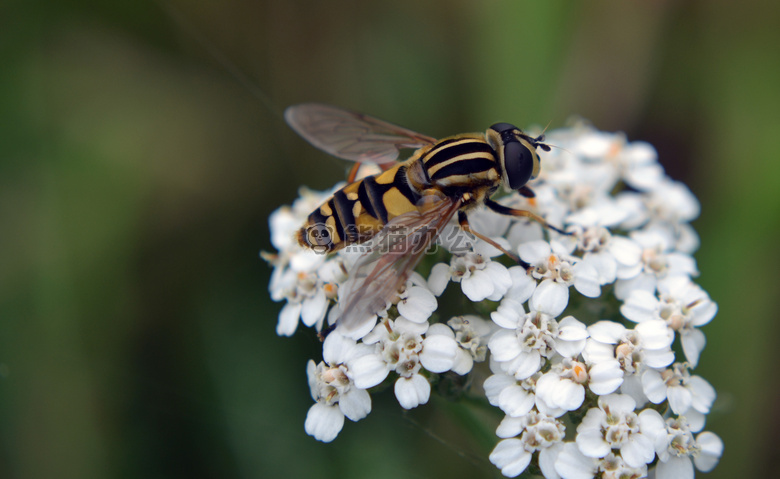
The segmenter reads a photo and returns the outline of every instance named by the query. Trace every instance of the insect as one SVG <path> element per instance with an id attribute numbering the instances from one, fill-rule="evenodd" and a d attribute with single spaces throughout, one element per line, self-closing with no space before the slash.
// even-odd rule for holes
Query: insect
<path id="1" fill-rule="evenodd" d="M 528 197 L 534 197 L 526 183 L 538 176 L 541 164 L 536 148 L 549 151 L 543 136 L 531 137 L 510 123 L 495 123 L 484 133 L 460 134 L 438 140 L 366 115 L 323 104 L 309 103 L 288 107 L 284 117 L 291 128 L 316 147 L 334 156 L 357 162 L 349 177 L 349 183 L 308 216 L 305 224 L 298 232 L 298 243 L 321 253 L 334 252 L 347 246 L 372 240 L 368 248 L 351 268 L 348 279 L 339 292 L 335 323 L 340 333 L 357 338 L 370 331 L 376 320 L 376 316 L 398 292 L 442 228 L 457 214 L 460 228 L 488 242 L 521 264 L 521 260 L 489 238 L 472 229 L 468 221 L 468 212 L 481 204 L 500 214 L 530 218 L 560 233 L 564 232 L 547 224 L 544 219 L 528 211 L 509 208 L 490 199 L 501 185 Z M 383 172 L 355 181 L 355 176 L 361 164 L 379 165 Z M 400 149 L 416 149 L 406 161 L 397 161 Z"/>

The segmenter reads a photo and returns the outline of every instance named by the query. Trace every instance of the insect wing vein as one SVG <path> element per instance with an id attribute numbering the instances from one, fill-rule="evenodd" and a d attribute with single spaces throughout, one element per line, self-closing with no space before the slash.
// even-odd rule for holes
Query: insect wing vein
<path id="1" fill-rule="evenodd" d="M 375 317 L 397 293 L 436 237 L 457 211 L 462 203 L 445 197 L 436 200 L 434 204 L 421 211 L 413 211 L 397 217 L 390 221 L 372 240 L 369 250 L 360 257 L 350 271 L 349 278 L 341 289 L 336 320 L 341 334 L 360 337 L 373 327 Z"/>
<path id="2" fill-rule="evenodd" d="M 394 162 L 398 157 L 400 148 L 417 148 L 434 143 L 435 139 L 369 116 L 322 104 L 308 103 L 289 107 L 285 112 L 285 120 L 296 132 L 314 146 L 334 156 L 352 161 L 375 164 L 385 164 Z"/>

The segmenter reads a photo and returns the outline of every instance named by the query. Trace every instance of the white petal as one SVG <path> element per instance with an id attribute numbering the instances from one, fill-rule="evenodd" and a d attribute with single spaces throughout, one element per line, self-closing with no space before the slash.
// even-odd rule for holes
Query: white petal
<path id="1" fill-rule="evenodd" d="M 624 445 L 620 449 L 621 455 L 628 466 L 635 468 L 639 468 L 653 461 L 655 454 L 653 446 L 653 441 L 641 434 L 632 434 Z"/>
<path id="2" fill-rule="evenodd" d="M 443 335 L 433 335 L 426 338 L 423 342 L 423 349 L 419 354 L 420 361 L 423 367 L 429 371 L 436 373 L 442 373 L 452 369 L 456 356 L 457 352 L 460 348 L 454 338 Z"/>
<path id="3" fill-rule="evenodd" d="M 499 327 L 510 329 L 516 329 L 518 326 L 525 313 L 523 306 L 520 302 L 506 296 L 502 301 L 497 310 L 491 313 L 491 318 Z"/>
<path id="4" fill-rule="evenodd" d="M 644 393 L 651 402 L 655 404 L 659 404 L 667 398 L 667 390 L 666 385 L 658 371 L 652 370 L 647 370 L 642 375 L 642 389 Z"/>
<path id="5" fill-rule="evenodd" d="M 539 284 L 529 302 L 530 309 L 549 314 L 551 316 L 556 317 L 561 314 L 568 304 L 569 296 L 568 287 L 547 278 Z"/>
<path id="6" fill-rule="evenodd" d="M 625 326 L 614 321 L 602 320 L 588 326 L 588 329 L 590 337 L 599 342 L 609 344 L 617 344 L 620 338 L 622 337 L 626 330 Z"/>
<path id="7" fill-rule="evenodd" d="M 620 308 L 621 314 L 628 319 L 635 322 L 640 322 L 658 319 L 657 312 L 659 302 L 653 294 L 643 290 L 635 290 L 630 295 L 624 304 Z"/>
<path id="8" fill-rule="evenodd" d="M 633 266 L 638 264 L 641 258 L 641 247 L 635 242 L 627 238 L 619 236 L 613 236 L 610 240 L 609 249 L 610 253 L 614 256 L 616 260 L 621 266 L 628 267 Z"/>
<path id="9" fill-rule="evenodd" d="M 418 286 L 413 286 L 407 290 L 407 298 L 401 301 L 397 304 L 397 308 L 400 314 L 411 321 L 419 323 L 425 322 L 437 308 L 438 304 L 436 298 L 433 293 L 426 288 Z"/>
<path id="10" fill-rule="evenodd" d="M 624 300 L 629 297 L 633 291 L 645 291 L 651 294 L 655 292 L 657 281 L 655 276 L 647 273 L 640 273 L 628 279 L 621 279 L 615 282 L 614 294 L 619 299 Z"/>
<path id="11" fill-rule="evenodd" d="M 669 349 L 663 350 L 651 350 L 645 349 L 644 352 L 643 363 L 647 366 L 653 368 L 663 368 L 673 363 L 675 358 L 674 352 Z"/>
<path id="12" fill-rule="evenodd" d="M 559 454 L 555 466 L 556 472 L 564 479 L 593 479 L 597 471 L 596 462 L 582 454 L 574 443 L 565 443 L 562 450 Z"/>
<path id="13" fill-rule="evenodd" d="M 688 456 L 676 457 L 678 456 L 671 456 L 667 462 L 659 462 L 656 467 L 656 473 L 655 477 L 658 479 L 694 479 L 694 470 L 692 462 Z"/>
<path id="14" fill-rule="evenodd" d="M 687 419 L 689 428 L 693 432 L 698 432 L 702 431 L 706 423 L 706 415 L 700 412 L 693 408 L 689 408 L 685 414 L 685 418 Z"/>
<path id="15" fill-rule="evenodd" d="M 535 400 L 534 396 L 520 386 L 516 385 L 511 385 L 500 392 L 498 400 L 498 405 L 508 416 L 515 417 L 520 417 L 525 415 L 532 409 Z"/>
<path id="16" fill-rule="evenodd" d="M 711 321 L 713 317 L 717 314 L 718 309 L 717 304 L 707 299 L 701 304 L 693 308 L 694 316 L 692 323 L 693 326 L 701 326 Z"/>
<path id="17" fill-rule="evenodd" d="M 324 318 L 328 305 L 328 301 L 323 288 L 318 288 L 318 290 L 314 296 L 303 301 L 303 306 L 301 312 L 301 317 L 302 321 L 305 325 L 310 327 L 313 326 Z"/>
<path id="18" fill-rule="evenodd" d="M 604 440 L 603 435 L 599 427 L 589 428 L 578 427 L 575 440 L 579 450 L 584 456 L 594 458 L 603 458 L 610 452 L 611 448 L 610 444 Z"/>
<path id="19" fill-rule="evenodd" d="M 631 396 L 622 394 L 610 394 L 600 397 L 598 402 L 601 409 L 606 411 L 608 409 L 610 413 L 614 413 L 617 415 L 632 413 L 636 407 L 636 402 Z"/>
<path id="20" fill-rule="evenodd" d="M 451 278 L 450 267 L 448 264 L 443 263 L 439 263 L 434 265 L 428 280 L 428 285 L 430 289 L 436 296 L 440 296 L 446 288 Z"/>
<path id="21" fill-rule="evenodd" d="M 511 438 L 519 435 L 523 430 L 525 426 L 525 418 L 505 416 L 503 420 L 500 423 L 496 430 L 496 435 L 500 438 Z"/>
<path id="22" fill-rule="evenodd" d="M 302 303 L 287 303 L 280 312 L 276 330 L 278 336 L 291 336 L 297 328 L 302 307 Z"/>
<path id="23" fill-rule="evenodd" d="M 389 367 L 379 354 L 369 354 L 361 357 L 353 361 L 348 362 L 348 367 L 350 375 L 356 387 L 363 389 L 367 389 L 375 386 L 381 383 L 387 376 L 389 372 Z"/>
<path id="24" fill-rule="evenodd" d="M 558 322 L 559 326 L 559 333 L 558 337 L 566 341 L 574 341 L 583 340 L 589 337 L 589 333 L 584 323 L 581 322 L 572 316 L 567 316 Z"/>
<path id="25" fill-rule="evenodd" d="M 505 329 L 500 329 L 489 339 L 488 346 L 494 360 L 503 362 L 504 361 L 508 361 L 513 359 L 523 352 L 522 350 L 515 330 Z"/>
<path id="26" fill-rule="evenodd" d="M 459 348 L 458 347 L 455 360 L 451 369 L 454 372 L 462 376 L 468 374 L 473 368 L 474 363 L 474 359 L 470 353 L 463 349 Z"/>
<path id="27" fill-rule="evenodd" d="M 592 366 L 589 371 L 589 389 L 594 393 L 598 395 L 603 395 L 613 393 L 620 387 L 623 382 L 623 372 L 617 359 L 599 363 Z"/>
<path id="28" fill-rule="evenodd" d="M 503 374 L 495 374 L 486 379 L 483 384 L 483 388 L 488 399 L 491 405 L 498 406 L 499 394 L 506 388 L 515 385 L 516 381 L 513 377 Z"/>
<path id="29" fill-rule="evenodd" d="M 424 322 L 420 323 L 411 321 L 407 319 L 400 315 L 393 323 L 393 328 L 398 334 L 403 333 L 413 335 L 422 335 L 426 333 L 430 325 L 428 322 Z"/>
<path id="30" fill-rule="evenodd" d="M 724 446 L 722 441 L 718 436 L 711 432 L 703 432 L 697 436 L 696 440 L 701 449 L 699 454 L 694 460 L 696 468 L 703 472 L 709 472 L 716 466 L 722 454 Z"/>
<path id="31" fill-rule="evenodd" d="M 599 274 L 595 267 L 585 261 L 581 261 L 574 265 L 573 269 L 574 275 L 574 286 L 579 292 L 585 296 L 593 298 L 600 296 L 600 281 Z"/>
<path id="32" fill-rule="evenodd" d="M 495 287 L 488 273 L 483 270 L 475 270 L 469 277 L 462 280 L 461 285 L 463 293 L 473 302 L 478 302 L 484 300 L 494 292 Z"/>
<path id="33" fill-rule="evenodd" d="M 709 413 L 712 405 L 716 397 L 716 391 L 708 382 L 699 376 L 691 376 L 689 383 L 689 387 L 691 392 L 693 408 L 702 413 L 705 414 Z"/>
<path id="34" fill-rule="evenodd" d="M 538 460 L 539 466 L 545 479 L 560 479 L 559 475 L 555 469 L 555 465 L 559 455 L 563 449 L 564 445 L 563 443 L 556 443 L 545 449 L 539 450 Z"/>
<path id="35" fill-rule="evenodd" d="M 700 354 L 706 344 L 706 339 L 704 333 L 697 329 L 684 330 L 681 335 L 681 342 L 685 356 L 692 368 L 696 368 Z"/>
<path id="36" fill-rule="evenodd" d="M 326 257 L 325 255 L 319 254 L 309 249 L 304 249 L 293 255 L 290 260 L 290 267 L 293 271 L 300 272 L 309 272 L 314 270 L 325 261 Z"/>
<path id="37" fill-rule="evenodd" d="M 571 411 L 577 409 L 582 403 L 584 399 L 584 388 L 580 385 L 570 380 L 561 378 L 556 374 L 549 372 L 541 377 L 537 382 L 536 387 L 536 394 L 544 400 L 550 406 Z"/>
<path id="38" fill-rule="evenodd" d="M 682 386 L 672 386 L 667 389 L 667 395 L 669 404 L 673 412 L 678 415 L 683 415 L 690 407 L 692 403 L 692 396 L 690 391 L 686 388 Z"/>
<path id="39" fill-rule="evenodd" d="M 543 260 L 551 254 L 552 250 L 550 245 L 547 241 L 540 240 L 530 241 L 520 244 L 518 251 L 520 258 L 530 264 L 534 264 Z"/>
<path id="40" fill-rule="evenodd" d="M 634 328 L 640 336 L 642 341 L 642 347 L 646 349 L 656 349 L 669 348 L 673 342 L 674 336 L 674 332 L 667 326 L 666 322 L 660 319 L 643 321 L 635 326 Z"/>
<path id="41" fill-rule="evenodd" d="M 605 251 L 595 253 L 587 253 L 582 260 L 594 267 L 598 274 L 598 280 L 601 285 L 609 284 L 615 281 L 616 278 L 617 264 L 613 256 Z"/>
<path id="42" fill-rule="evenodd" d="M 582 352 L 582 355 L 588 365 L 594 365 L 606 361 L 615 360 L 614 350 L 614 346 L 610 344 L 605 344 L 594 340 L 590 338 L 586 341 L 586 345 Z"/>
<path id="43" fill-rule="evenodd" d="M 425 404 L 429 400 L 431 387 L 427 380 L 422 376 L 418 374 L 414 374 L 411 378 L 400 378 L 395 382 L 394 391 L 400 405 L 406 409 L 411 409 L 416 407 L 421 404 Z"/>
<path id="44" fill-rule="evenodd" d="M 509 374 L 513 375 L 516 379 L 521 380 L 529 377 L 538 372 L 542 364 L 542 359 L 539 352 L 535 350 L 527 352 L 522 352 L 510 361 L 505 362 L 501 364 L 502 369 Z"/>
<path id="45" fill-rule="evenodd" d="M 352 388 L 344 394 L 339 397 L 339 407 L 342 413 L 348 418 L 353 421 L 357 421 L 367 416 L 371 410 L 371 401 L 369 393 L 363 389 Z"/>
<path id="46" fill-rule="evenodd" d="M 355 341 L 350 339 L 346 338 L 334 330 L 328 335 L 323 343 L 323 360 L 327 363 L 334 366 L 343 363 L 346 359 L 350 352 L 355 346 Z"/>
<path id="47" fill-rule="evenodd" d="M 633 374 L 626 376 L 624 374 L 623 382 L 618 390 L 623 394 L 627 394 L 634 398 L 638 405 L 643 405 L 649 401 L 643 390 L 642 382 L 640 376 Z"/>
<path id="48" fill-rule="evenodd" d="M 499 442 L 489 456 L 490 461 L 499 468 L 504 476 L 509 477 L 515 477 L 522 473 L 527 467 L 530 462 L 532 456 L 523 447 L 522 442 L 518 439 L 506 439 Z"/>
<path id="49" fill-rule="evenodd" d="M 489 276 L 494 285 L 496 293 L 500 291 L 502 296 L 513 286 L 513 279 L 506 267 L 500 263 L 491 260 L 486 266 L 484 270 Z M 496 299 L 490 298 L 495 301 L 500 300 L 500 297 Z"/>
<path id="50" fill-rule="evenodd" d="M 658 412 L 653 409 L 646 409 L 641 412 L 638 415 L 641 433 L 651 439 L 653 443 L 661 436 L 666 436 L 667 431 L 663 417 Z"/>
<path id="51" fill-rule="evenodd" d="M 314 438 L 323 442 L 331 442 L 336 437 L 343 427 L 344 421 L 344 415 L 336 405 L 328 406 L 318 402 L 313 405 L 309 410 L 307 414 L 304 426 L 306 433 Z"/>
<path id="52" fill-rule="evenodd" d="M 527 301 L 533 293 L 538 283 L 529 275 L 527 273 L 525 268 L 521 266 L 513 266 L 508 269 L 508 271 L 512 280 L 512 285 L 505 295 L 521 303 Z"/>

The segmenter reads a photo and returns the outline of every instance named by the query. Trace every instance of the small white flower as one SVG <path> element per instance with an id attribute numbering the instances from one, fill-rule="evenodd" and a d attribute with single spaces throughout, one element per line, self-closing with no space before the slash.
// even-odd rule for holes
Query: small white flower
<path id="1" fill-rule="evenodd" d="M 659 460 L 655 470 L 655 479 L 694 479 L 694 467 L 703 472 L 709 472 L 716 466 L 723 451 L 723 443 L 718 436 L 710 432 L 702 432 L 694 439 L 685 417 L 666 419 L 665 430 L 657 436 L 655 445 Z"/>
<path id="2" fill-rule="evenodd" d="M 316 273 L 296 272 L 288 268 L 282 275 L 276 286 L 277 290 L 272 293 L 272 298 L 286 299 L 287 303 L 280 312 L 277 327 L 277 335 L 289 336 L 293 334 L 297 328 L 299 319 L 307 326 L 316 326 L 319 330 L 325 317 L 329 303 L 326 291 L 326 284 L 321 281 Z"/>
<path id="3" fill-rule="evenodd" d="M 632 395 L 637 402 L 644 403 L 646 399 L 640 387 L 631 389 L 634 384 L 624 384 L 648 368 L 662 368 L 674 362 L 674 354 L 671 350 L 671 345 L 674 338 L 673 332 L 667 327 L 665 322 L 660 320 L 651 320 L 637 324 L 635 328 L 630 330 L 618 323 L 610 321 L 599 321 L 588 327 L 590 336 L 582 353 L 583 357 L 588 365 L 591 378 L 591 389 L 598 394 L 613 392 L 612 386 L 622 386 L 623 392 Z M 600 390 L 594 388 L 593 376 L 596 371 L 613 371 L 616 366 L 624 373 L 611 379 L 615 382 L 604 382 L 604 388 Z"/>
<path id="4" fill-rule="evenodd" d="M 426 322 L 433 312 L 437 309 L 438 305 L 436 298 L 428 288 L 426 282 L 415 273 L 419 278 L 417 282 L 408 281 L 405 289 L 401 292 L 397 307 L 400 314 L 411 321 L 418 323 Z"/>
<path id="5" fill-rule="evenodd" d="M 703 415 L 708 413 L 716 397 L 716 393 L 713 387 L 705 380 L 699 376 L 691 375 L 688 370 L 689 366 L 687 363 L 674 363 L 672 367 L 662 371 L 648 370 L 642 374 L 642 382 L 644 391 L 650 401 L 657 405 L 667 399 L 670 407 L 675 414 L 689 416 L 689 419 L 695 416 L 697 412 Z"/>
<path id="6" fill-rule="evenodd" d="M 539 306 L 552 311 L 558 311 L 555 315 L 560 314 L 568 303 L 569 296 L 568 287 L 573 286 L 582 294 L 589 297 L 596 297 L 600 295 L 599 273 L 593 265 L 579 261 L 571 255 L 564 245 L 556 241 L 549 243 L 545 241 L 535 241 L 521 244 L 518 250 L 521 259 L 533 266 L 533 277 L 542 280 L 531 298 L 531 307 L 535 309 Z"/>
<path id="7" fill-rule="evenodd" d="M 461 353 L 466 354 L 461 349 L 455 338 L 455 334 L 449 326 L 441 323 L 437 323 L 430 326 L 422 343 L 422 349 L 419 354 L 419 358 L 422 365 L 426 370 L 436 373 L 442 373 L 454 369 L 459 360 L 462 362 Z"/>
<path id="8" fill-rule="evenodd" d="M 513 417 L 522 417 L 529 413 L 535 404 L 535 393 L 536 381 L 541 377 L 541 373 L 537 373 L 530 377 L 522 380 L 517 380 L 512 376 L 505 374 L 500 371 L 486 379 L 483 386 L 487 397 L 491 405 L 498 407 L 508 416 Z"/>
<path id="9" fill-rule="evenodd" d="M 439 263 L 433 267 L 428 283 L 431 290 L 434 294 L 439 295 L 443 292 L 450 280 L 460 283 L 463 293 L 472 301 L 477 302 L 487 299 L 495 301 L 500 300 L 513 284 L 512 279 L 506 267 L 500 263 L 492 261 L 489 257 L 475 252 L 471 252 L 461 256 L 453 256 L 452 260 L 450 265 Z"/>
<path id="10" fill-rule="evenodd" d="M 390 371 L 395 371 L 398 375 L 394 388 L 398 400 L 402 407 L 410 409 L 427 402 L 430 394 L 430 385 L 425 377 L 420 375 L 421 363 L 420 353 L 424 350 L 423 336 L 428 329 L 428 323 L 415 323 L 401 317 L 394 320 L 386 319 L 378 323 L 370 333 L 363 338 L 363 343 L 375 345 L 373 353 L 359 359 L 362 364 L 356 364 L 352 366 L 356 384 L 371 387 L 382 382 Z M 458 345 L 453 339 L 441 341 L 438 336 L 431 345 L 429 357 L 431 366 L 438 369 L 446 360 L 447 355 L 451 356 L 450 363 L 454 363 L 455 351 Z"/>
<path id="11" fill-rule="evenodd" d="M 355 385 L 346 363 L 369 353 L 369 349 L 337 334 L 333 333 L 328 336 L 323 346 L 324 362 L 317 364 L 310 360 L 307 366 L 307 372 L 311 395 L 315 402 L 308 412 L 305 423 L 305 429 L 308 434 L 323 442 L 331 442 L 342 429 L 345 416 L 354 422 L 363 418 L 371 411 L 371 400 L 367 391 Z"/>
<path id="12" fill-rule="evenodd" d="M 541 413 L 535 411 L 519 418 L 506 418 L 498 428 L 498 437 L 512 437 L 499 442 L 489 456 L 491 462 L 497 466 L 505 477 L 516 477 L 524 471 L 530 463 L 533 453 L 539 451 L 539 461 L 544 462 L 543 455 L 551 453 L 550 449 L 561 443 L 565 432 L 565 427 L 561 421 Z"/>
<path id="13" fill-rule="evenodd" d="M 500 364 L 503 371 L 519 379 L 524 379 L 536 373 L 541 367 L 543 358 L 551 358 L 556 352 L 564 356 L 576 356 L 583 350 L 588 333 L 585 325 L 571 316 L 562 319 L 559 324 L 550 314 L 537 311 L 532 312 L 517 317 L 515 323 L 509 322 L 504 316 L 500 317 L 502 329 L 498 330 L 489 340 L 488 345 L 494 360 Z"/>
<path id="14" fill-rule="evenodd" d="M 452 317 L 447 323 L 454 334 L 454 338 L 459 347 L 459 350 L 454 364 L 451 370 L 458 374 L 463 375 L 471 371 L 474 362 L 481 362 L 485 361 L 488 350 L 488 341 L 489 337 L 496 329 L 494 323 L 485 320 L 475 315 Z M 429 338 L 432 334 L 431 330 L 437 325 L 432 325 L 427 335 Z"/>
<path id="15" fill-rule="evenodd" d="M 596 477 L 603 479 L 637 479 L 647 477 L 647 467 L 644 463 L 639 467 L 630 467 L 621 456 L 610 452 L 602 458 L 593 458 L 583 455 L 574 443 L 565 443 L 555 458 L 554 467 L 555 472 L 563 479 L 592 479 Z"/>
<path id="16" fill-rule="evenodd" d="M 589 378 L 585 364 L 569 358 L 565 358 L 551 366 L 550 370 L 542 375 L 536 383 L 536 407 L 541 411 L 554 417 L 559 417 L 567 411 L 572 411 L 577 409 L 582 405 L 585 394 L 584 385 Z"/>
<path id="17" fill-rule="evenodd" d="M 605 227 L 591 227 L 585 228 L 574 226 L 569 228 L 572 236 L 560 238 L 560 242 L 574 243 L 571 248 L 583 252 L 582 262 L 593 267 L 598 273 L 599 283 L 603 285 L 615 282 L 616 278 L 625 271 L 635 270 L 639 265 L 641 254 L 641 247 L 632 239 L 620 236 L 613 236 Z"/>
<path id="18" fill-rule="evenodd" d="M 717 304 L 712 301 L 703 289 L 684 278 L 678 277 L 668 279 L 660 283 L 658 297 L 646 291 L 634 290 L 620 309 L 621 313 L 628 319 L 635 322 L 641 322 L 659 319 L 665 321 L 669 328 L 680 333 L 683 350 L 689 362 L 695 367 L 706 342 L 703 333 L 697 328 L 710 322 L 717 312 Z"/>
<path id="19" fill-rule="evenodd" d="M 654 441 L 655 437 L 645 431 L 649 430 L 656 431 L 664 421 L 658 412 L 651 409 L 647 409 L 638 414 L 634 412 L 636 405 L 634 399 L 627 395 L 617 394 L 611 394 L 599 397 L 598 408 L 590 408 L 577 429 L 576 444 L 584 456 L 595 458 L 603 458 L 613 450 L 619 450 L 622 458 L 631 468 L 638 468 L 650 463 L 655 458 Z"/>
<path id="20" fill-rule="evenodd" d="M 615 294 L 618 299 L 626 299 L 634 290 L 643 290 L 651 293 L 655 293 L 659 280 L 680 276 L 687 279 L 698 274 L 695 261 L 690 255 L 679 252 L 674 249 L 673 239 L 662 229 L 655 228 L 631 232 L 630 238 L 642 248 L 641 261 L 633 265 L 621 268 L 618 280 L 615 285 Z"/>

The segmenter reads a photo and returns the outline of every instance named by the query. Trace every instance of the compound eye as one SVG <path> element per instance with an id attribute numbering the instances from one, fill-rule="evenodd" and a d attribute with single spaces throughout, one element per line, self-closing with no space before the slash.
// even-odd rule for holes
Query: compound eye
<path id="1" fill-rule="evenodd" d="M 505 144 L 504 151 L 505 168 L 510 188 L 515 190 L 520 188 L 526 184 L 531 177 L 533 170 L 533 153 L 518 141 L 512 141 Z"/>
<path id="2" fill-rule="evenodd" d="M 507 123 L 495 123 L 497 124 L 493 124 L 490 128 L 495 131 L 499 133 L 503 133 L 509 131 L 515 130 L 518 128 L 517 127 L 511 124 Z"/>

